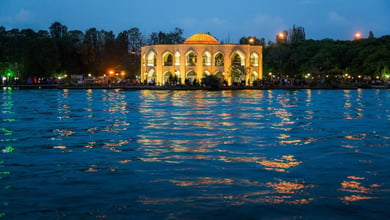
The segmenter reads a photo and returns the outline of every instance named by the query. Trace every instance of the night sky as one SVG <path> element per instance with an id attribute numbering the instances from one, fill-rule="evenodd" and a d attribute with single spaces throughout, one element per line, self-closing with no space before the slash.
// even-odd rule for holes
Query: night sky
<path id="1" fill-rule="evenodd" d="M 273 0 L 269 1 L 257 0 L 194 0 L 190 1 L 178 0 L 169 0 L 165 1 L 155 0 L 66 0 L 59 1 L 51 0 L 0 0 L 0 26 L 4 26 L 8 30 L 14 28 L 24 29 L 29 28 L 36 30 L 48 30 L 51 24 L 57 21 L 67 26 L 69 30 L 78 30 L 85 31 L 89 28 L 94 27 L 100 30 L 112 31 L 116 34 L 137 26 L 146 37 L 152 32 L 162 31 L 167 32 L 171 31 L 176 27 L 182 28 L 184 32 L 183 36 L 187 37 L 200 32 L 209 32 L 220 40 L 237 43 L 240 37 L 245 36 L 265 37 L 266 41 L 270 40 L 274 41 L 275 35 L 282 30 L 289 30 L 293 25 L 305 27 L 306 39 L 321 39 L 328 38 L 344 40 L 349 40 L 353 38 L 353 34 L 358 31 L 363 33 L 363 37 L 367 37 L 370 30 L 377 37 L 390 34 L 390 0 Z"/>

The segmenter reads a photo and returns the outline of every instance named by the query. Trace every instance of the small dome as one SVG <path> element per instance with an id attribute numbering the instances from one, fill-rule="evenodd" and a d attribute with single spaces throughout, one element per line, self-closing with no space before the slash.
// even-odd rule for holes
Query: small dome
<path id="1" fill-rule="evenodd" d="M 198 33 L 200 34 L 195 34 L 191 36 L 184 41 L 184 44 L 219 44 L 218 40 L 217 40 L 212 36 L 208 34 L 202 33 Z"/>

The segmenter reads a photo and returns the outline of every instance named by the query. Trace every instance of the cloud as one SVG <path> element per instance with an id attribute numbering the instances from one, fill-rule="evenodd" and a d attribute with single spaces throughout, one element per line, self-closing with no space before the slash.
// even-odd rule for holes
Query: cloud
<path id="1" fill-rule="evenodd" d="M 206 27 L 215 25 L 222 26 L 220 25 L 225 25 L 229 22 L 223 18 L 215 17 L 203 19 L 199 19 L 187 17 L 188 18 L 182 18 L 176 21 L 176 23 L 183 25 L 185 27 L 194 27 L 199 26 Z"/>
<path id="2" fill-rule="evenodd" d="M 15 19 L 16 21 L 21 22 L 26 22 L 31 20 L 32 18 L 33 17 L 31 12 L 27 10 L 23 9 L 22 9 L 16 14 Z"/>
<path id="3" fill-rule="evenodd" d="M 215 17 L 207 21 L 207 19 L 205 23 L 209 23 L 209 22 L 213 24 L 214 25 L 224 25 L 228 23 L 227 20 L 221 18 Z"/>
<path id="4" fill-rule="evenodd" d="M 31 22 L 31 21 L 33 17 L 31 12 L 25 9 L 20 9 L 19 12 L 12 16 L 0 17 L 0 22 L 11 23 L 24 23 Z"/>
<path id="5" fill-rule="evenodd" d="M 199 21 L 197 19 L 188 17 L 186 18 L 181 18 L 175 21 L 174 23 L 176 23 L 185 27 L 193 27 L 198 25 Z"/>
<path id="6" fill-rule="evenodd" d="M 284 25 L 284 21 L 281 17 L 277 16 L 261 15 L 259 14 L 255 16 L 253 21 L 255 25 L 258 25 L 270 27 L 283 27 Z"/>
<path id="7" fill-rule="evenodd" d="M 347 25 L 351 23 L 350 21 L 341 15 L 336 12 L 333 11 L 328 13 L 328 20 L 332 22 L 344 25 Z"/>

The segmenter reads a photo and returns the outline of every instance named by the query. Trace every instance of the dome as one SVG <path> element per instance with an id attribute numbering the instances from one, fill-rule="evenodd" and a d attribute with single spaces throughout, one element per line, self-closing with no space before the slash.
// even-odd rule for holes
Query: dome
<path id="1" fill-rule="evenodd" d="M 219 44 L 218 40 L 217 40 L 212 36 L 208 34 L 202 33 L 198 33 L 200 34 L 195 34 L 191 36 L 184 41 L 184 44 Z"/>

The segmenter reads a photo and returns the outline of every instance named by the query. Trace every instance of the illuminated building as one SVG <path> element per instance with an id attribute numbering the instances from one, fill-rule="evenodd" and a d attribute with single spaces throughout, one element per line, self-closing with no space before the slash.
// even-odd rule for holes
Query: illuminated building
<path id="1" fill-rule="evenodd" d="M 230 85 L 234 82 L 239 81 L 245 81 L 246 85 L 252 84 L 254 80 L 262 79 L 262 46 L 249 44 L 222 44 L 212 36 L 204 33 L 200 33 L 192 36 L 185 40 L 183 44 L 173 44 L 153 45 L 143 46 L 141 50 L 141 81 L 149 83 L 153 82 L 157 85 L 166 85 L 170 78 L 176 77 L 181 84 L 188 82 L 199 82 L 208 75 L 215 75 Z"/>

